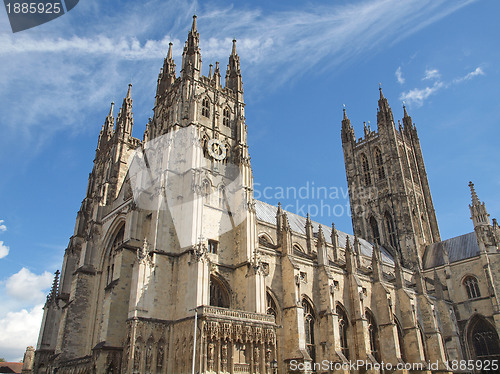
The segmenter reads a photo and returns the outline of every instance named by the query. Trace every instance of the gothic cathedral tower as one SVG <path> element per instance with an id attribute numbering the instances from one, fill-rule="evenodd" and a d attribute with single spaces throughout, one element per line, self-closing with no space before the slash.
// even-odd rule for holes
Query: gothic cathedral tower
<path id="1" fill-rule="evenodd" d="M 421 149 L 416 129 L 404 106 L 403 123 L 396 128 L 392 111 L 380 87 L 380 98 L 378 102 L 377 121 L 378 131 L 372 131 L 369 126 L 364 125 L 364 137 L 356 140 L 354 131 L 344 109 L 341 133 L 351 208 L 354 235 L 365 238 L 373 243 L 377 243 L 398 253 L 406 265 L 414 265 L 420 262 L 426 245 L 440 241 L 440 236 Z"/>

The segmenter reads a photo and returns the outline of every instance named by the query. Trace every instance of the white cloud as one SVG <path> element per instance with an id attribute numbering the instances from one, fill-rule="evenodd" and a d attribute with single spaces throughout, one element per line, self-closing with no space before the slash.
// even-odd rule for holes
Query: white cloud
<path id="1" fill-rule="evenodd" d="M 454 79 L 450 83 L 446 83 L 441 81 L 436 81 L 433 86 L 420 89 L 416 88 L 406 92 L 401 93 L 400 100 L 404 100 L 410 104 L 415 104 L 420 107 L 426 99 L 430 96 L 434 94 L 438 91 L 444 88 L 448 88 L 452 84 L 458 84 L 471 79 L 478 76 L 485 75 L 485 72 L 480 68 L 482 67 L 477 67 L 475 70 L 469 73 L 462 77 Z M 439 73 L 437 69 L 427 70 L 424 79 L 432 79 L 425 77 L 430 77 L 439 78 Z"/>
<path id="2" fill-rule="evenodd" d="M 0 298 L 2 302 L 0 305 L 0 350 L 1 354 L 6 360 L 15 361 L 22 359 L 23 353 L 28 345 L 36 345 L 38 333 L 40 328 L 43 312 L 42 308 L 46 297 L 46 293 L 50 287 L 52 282 L 52 275 L 47 271 L 40 275 L 33 273 L 25 268 L 22 269 L 5 280 L 0 281 Z"/>
<path id="3" fill-rule="evenodd" d="M 396 71 L 395 74 L 397 80 L 399 84 L 404 84 L 405 82 L 405 80 L 402 74 L 402 71 L 401 66 L 399 66 Z"/>
<path id="4" fill-rule="evenodd" d="M 482 69 L 481 67 L 477 67 L 475 70 L 469 73 L 462 77 L 458 78 L 453 81 L 455 83 L 460 83 L 464 81 L 469 80 L 473 78 L 481 75 L 485 75 L 485 73 Z"/>
<path id="5" fill-rule="evenodd" d="M 0 230 L 1 232 L 5 232 L 7 229 L 6 225 L 4 224 L 4 220 L 0 220 Z"/>
<path id="6" fill-rule="evenodd" d="M 38 336 L 43 315 L 43 304 L 39 304 L 28 310 L 24 309 L 17 311 L 7 313 L 4 317 L 0 318 L 0 351 L 3 357 L 8 361 L 17 361 L 22 360 L 24 352 L 27 346 L 36 346 Z"/>
<path id="7" fill-rule="evenodd" d="M 35 274 L 23 267 L 20 271 L 14 274 L 5 281 L 5 292 L 13 299 L 32 305 L 43 302 L 46 296 L 44 291 L 51 285 L 53 279 L 53 275 L 47 271 L 40 275 Z"/>
<path id="8" fill-rule="evenodd" d="M 0 259 L 6 257 L 9 253 L 10 248 L 8 246 L 4 245 L 4 242 L 2 241 L 0 241 Z"/>
<path id="9" fill-rule="evenodd" d="M 409 91 L 405 93 L 405 92 L 400 95 L 400 99 L 410 104 L 414 103 L 420 107 L 426 99 L 433 94 L 435 94 L 439 90 L 445 86 L 443 82 L 437 82 L 431 87 L 426 87 L 422 89 L 418 89 L 416 88 Z"/>
<path id="10" fill-rule="evenodd" d="M 424 80 L 435 80 L 440 78 L 440 74 L 438 70 L 436 69 L 427 69 L 423 78 L 421 79 Z"/>

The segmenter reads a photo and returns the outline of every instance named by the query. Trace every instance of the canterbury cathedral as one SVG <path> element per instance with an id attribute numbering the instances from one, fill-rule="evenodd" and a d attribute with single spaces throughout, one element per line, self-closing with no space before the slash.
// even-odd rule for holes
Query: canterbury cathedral
<path id="1" fill-rule="evenodd" d="M 177 74 L 171 44 L 158 77 L 153 117 L 148 120 L 142 140 L 133 136 L 132 89 L 131 85 L 115 118 L 113 103 L 100 132 L 94 162 L 72 236 L 44 307 L 44 315 L 31 372 L 68 374 L 95 373 L 269 373 L 496 372 L 500 363 L 500 230 L 496 220 L 491 221 L 471 182 L 471 233 L 445 240 L 441 239 L 416 127 L 407 112 L 396 124 L 390 105 L 380 89 L 376 131 L 365 125 L 364 136 L 357 139 L 345 108 L 338 125 L 342 141 L 352 218 L 353 236 L 337 230 L 334 223 L 325 226 L 254 198 L 240 60 L 234 39 L 222 84 L 220 62 L 210 65 L 208 77 L 202 75 L 197 19 L 194 15 Z"/>

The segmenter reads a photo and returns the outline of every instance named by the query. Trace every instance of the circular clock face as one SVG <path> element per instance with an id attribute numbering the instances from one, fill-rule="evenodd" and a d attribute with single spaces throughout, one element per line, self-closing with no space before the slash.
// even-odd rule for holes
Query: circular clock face
<path id="1" fill-rule="evenodd" d="M 213 158 L 220 161 L 224 159 L 225 159 L 227 153 L 225 145 L 219 140 L 217 139 L 210 139 L 207 146 L 209 155 Z"/>

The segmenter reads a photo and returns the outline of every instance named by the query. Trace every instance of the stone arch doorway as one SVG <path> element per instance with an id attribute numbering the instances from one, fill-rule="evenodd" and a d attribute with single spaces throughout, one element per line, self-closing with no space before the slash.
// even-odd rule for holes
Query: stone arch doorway
<path id="1" fill-rule="evenodd" d="M 500 341 L 495 328 L 487 319 L 479 315 L 475 315 L 471 319 L 468 324 L 466 337 L 471 358 L 482 361 L 486 366 L 491 365 L 494 359 L 498 364 L 500 361 Z M 478 370 L 478 372 L 485 373 L 500 373 L 500 370 L 491 370 L 491 366 L 488 370 Z"/>

